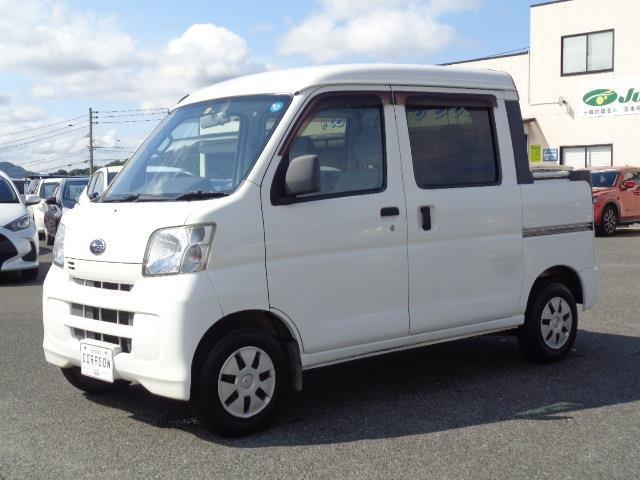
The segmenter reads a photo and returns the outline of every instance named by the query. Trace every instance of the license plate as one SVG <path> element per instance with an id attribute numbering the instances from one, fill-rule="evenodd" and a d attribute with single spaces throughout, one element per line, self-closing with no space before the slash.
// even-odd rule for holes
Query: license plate
<path id="1" fill-rule="evenodd" d="M 114 353 L 113 348 L 107 347 L 84 340 L 80 342 L 81 366 L 81 373 L 86 376 L 112 383 L 114 382 L 114 372 L 113 361 Z"/>

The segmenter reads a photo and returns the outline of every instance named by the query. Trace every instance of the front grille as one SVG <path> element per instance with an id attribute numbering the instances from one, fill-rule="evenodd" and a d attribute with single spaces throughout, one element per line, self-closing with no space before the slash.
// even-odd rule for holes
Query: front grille
<path id="1" fill-rule="evenodd" d="M 108 343 L 114 344 L 120 346 L 123 353 L 130 353 L 132 346 L 132 341 L 130 338 L 113 336 L 90 331 L 77 328 L 72 328 L 73 335 L 77 340 L 90 339 L 102 341 Z"/>
<path id="2" fill-rule="evenodd" d="M 125 291 L 131 291 L 133 286 L 132 284 L 105 282 L 88 280 L 79 278 L 73 277 L 73 281 L 77 284 L 90 287 L 99 288 L 110 290 Z"/>
<path id="3" fill-rule="evenodd" d="M 126 311 L 109 309 L 72 303 L 70 310 L 71 315 L 89 319 L 130 326 L 133 325 L 133 321 L 134 313 Z"/>
<path id="4" fill-rule="evenodd" d="M 36 248 L 35 244 L 32 240 L 30 243 L 31 248 L 29 253 L 23 256 L 22 259 L 25 261 L 34 261 L 37 259 Z"/>

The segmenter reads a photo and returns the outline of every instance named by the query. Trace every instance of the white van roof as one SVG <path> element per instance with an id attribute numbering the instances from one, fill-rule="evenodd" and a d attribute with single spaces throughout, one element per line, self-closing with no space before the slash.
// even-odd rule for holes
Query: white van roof
<path id="1" fill-rule="evenodd" d="M 346 85 L 350 84 L 369 85 L 430 86 L 516 91 L 515 85 L 509 74 L 489 70 L 439 66 L 382 64 L 355 64 L 308 67 L 267 72 L 240 77 L 218 83 L 194 93 L 181 102 L 180 106 L 216 98 L 222 98 L 242 95 L 283 93 L 293 94 L 307 89 L 330 85 Z"/>

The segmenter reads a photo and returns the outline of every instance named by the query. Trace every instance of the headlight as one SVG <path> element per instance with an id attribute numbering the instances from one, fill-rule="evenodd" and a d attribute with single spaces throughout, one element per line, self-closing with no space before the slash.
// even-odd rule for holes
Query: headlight
<path id="1" fill-rule="evenodd" d="M 62 224 L 60 224 L 57 229 L 53 249 L 53 257 L 52 262 L 56 265 L 62 268 L 64 265 L 64 248 L 65 226 Z"/>
<path id="2" fill-rule="evenodd" d="M 215 225 L 195 225 L 191 226 L 164 228 L 156 231 L 150 237 L 145 255 L 143 267 L 143 275 L 148 276 L 197 272 L 205 269 L 208 261 L 215 229 Z"/>
<path id="3" fill-rule="evenodd" d="M 30 227 L 31 223 L 31 218 L 29 214 L 27 214 L 15 220 L 3 227 L 14 232 L 24 230 Z"/>

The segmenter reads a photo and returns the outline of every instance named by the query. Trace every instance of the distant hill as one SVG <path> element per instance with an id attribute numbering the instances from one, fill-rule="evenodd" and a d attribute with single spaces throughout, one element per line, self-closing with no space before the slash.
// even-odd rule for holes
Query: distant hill
<path id="1" fill-rule="evenodd" d="M 12 178 L 22 178 L 26 176 L 36 174 L 35 172 L 28 171 L 21 167 L 13 164 L 9 162 L 0 162 L 0 171 L 2 171 Z"/>

